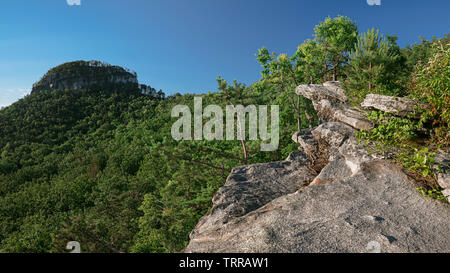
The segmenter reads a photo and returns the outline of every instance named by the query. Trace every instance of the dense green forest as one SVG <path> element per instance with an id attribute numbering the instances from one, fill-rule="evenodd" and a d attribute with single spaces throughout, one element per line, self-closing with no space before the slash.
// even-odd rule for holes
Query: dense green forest
<path id="1" fill-rule="evenodd" d="M 166 98 L 144 94 L 134 85 L 95 86 L 74 92 L 70 90 L 44 90 L 33 93 L 0 111 L 0 252 L 65 252 L 67 241 L 79 241 L 83 252 L 178 252 L 188 243 L 190 232 L 199 220 L 210 208 L 212 196 L 224 183 L 231 169 L 241 165 L 282 160 L 298 147 L 291 140 L 291 135 L 300 129 L 316 125 L 318 121 L 310 101 L 295 95 L 295 86 L 304 83 L 320 83 L 330 80 L 344 81 L 346 91 L 356 105 L 368 93 L 407 96 L 421 100 L 432 106 L 420 113 L 420 118 L 403 120 L 396 125 L 379 122 L 378 131 L 365 132 L 364 137 L 384 144 L 401 143 L 420 137 L 431 151 L 436 148 L 448 149 L 450 140 L 449 85 L 450 35 L 429 41 L 422 39 L 416 44 L 403 48 L 398 47 L 396 36 L 384 35 L 377 30 L 358 31 L 356 24 L 346 17 L 326 18 L 315 28 L 313 38 L 301 43 L 294 55 L 276 54 L 263 47 L 256 53 L 255 60 L 261 64 L 261 80 L 247 87 L 235 81 L 231 84 L 218 77 L 218 91 L 198 95 L 203 97 L 203 105 L 215 104 L 223 107 L 230 104 L 280 105 L 280 142 L 278 151 L 260 152 L 260 141 L 174 141 L 171 135 L 171 126 L 176 119 L 171 117 L 171 109 L 177 105 L 187 105 L 193 110 L 194 94 L 175 94 Z M 69 63 L 51 71 L 77 70 Z M 378 134 L 388 127 L 401 133 L 393 136 L 385 132 Z M 406 158 L 415 154 L 402 154 Z"/>

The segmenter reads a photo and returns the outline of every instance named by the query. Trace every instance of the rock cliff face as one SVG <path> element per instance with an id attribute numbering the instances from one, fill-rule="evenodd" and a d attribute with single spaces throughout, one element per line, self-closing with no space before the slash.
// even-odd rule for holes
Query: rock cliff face
<path id="1" fill-rule="evenodd" d="M 213 199 L 213 208 L 199 222 L 191 234 L 191 241 L 183 252 L 286 252 L 290 253 L 311 252 L 372 252 L 374 245 L 379 252 L 450 252 L 450 205 L 423 197 L 415 188 L 414 183 L 400 168 L 385 160 L 369 153 L 353 136 L 357 129 L 370 127 L 361 110 L 352 108 L 346 104 L 346 97 L 336 82 L 318 86 L 300 86 L 296 91 L 311 99 L 320 117 L 327 121 L 313 130 L 307 130 L 294 134 L 293 138 L 301 147 L 284 161 L 240 167 L 233 170 L 226 182 Z M 358 113 L 347 119 L 345 113 Z M 336 115 L 336 111 L 341 111 L 341 115 Z"/>
<path id="2" fill-rule="evenodd" d="M 142 93 L 154 96 L 158 95 L 155 89 L 143 84 L 138 84 L 138 81 L 136 73 L 132 73 L 121 67 L 111 65 L 97 61 L 77 61 L 75 62 L 71 62 L 60 65 L 48 71 L 42 78 L 42 79 L 33 85 L 32 92 L 39 92 L 45 90 L 63 90 L 67 89 L 75 91 L 77 90 L 84 89 L 97 85 L 97 86 L 126 85 L 141 89 Z"/>

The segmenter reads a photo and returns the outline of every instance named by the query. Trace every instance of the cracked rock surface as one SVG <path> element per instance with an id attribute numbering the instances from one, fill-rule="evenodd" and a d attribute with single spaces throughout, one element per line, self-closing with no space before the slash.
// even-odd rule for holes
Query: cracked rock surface
<path id="1" fill-rule="evenodd" d="M 411 99 L 383 95 L 375 94 L 369 94 L 362 103 L 361 107 L 372 110 L 380 110 L 384 112 L 393 114 L 401 116 L 406 116 L 409 114 L 413 113 L 419 104 L 417 102 Z M 421 107 L 426 107 L 426 105 L 420 102 Z"/>
<path id="2" fill-rule="evenodd" d="M 322 85 L 302 85 L 297 88 L 297 93 L 311 99 L 320 118 L 327 121 L 313 130 L 309 129 L 295 133 L 291 138 L 300 145 L 299 151 L 292 153 L 285 161 L 239 167 L 234 169 L 223 186 L 213 198 L 213 207 L 199 222 L 190 235 L 190 242 L 183 252 L 202 253 L 206 252 L 247 253 L 280 252 L 286 253 L 349 252 L 363 253 L 372 251 L 374 246 L 380 246 L 380 251 L 385 253 L 450 252 L 450 204 L 423 197 L 415 188 L 413 181 L 396 165 L 368 152 L 354 137 L 356 130 L 370 128 L 371 124 L 364 118 L 364 113 L 347 105 L 347 99 L 338 82 L 329 82 Z M 448 154 L 441 154 L 436 157 L 439 183 L 444 189 L 443 193 L 450 198 L 450 188 L 445 189 L 449 184 Z M 391 99 L 385 107 L 392 107 Z"/>
<path id="3" fill-rule="evenodd" d="M 313 174 L 307 166 L 307 155 L 301 152 L 294 153 L 285 161 L 281 162 L 240 167 L 233 170 L 226 183 L 213 200 L 214 204 L 213 209 L 201 219 L 191 235 L 191 241 L 183 252 L 249 252 L 253 253 L 268 252 L 306 253 L 323 252 L 368 252 L 368 247 L 373 241 L 381 246 L 381 252 L 450 252 L 450 205 L 421 196 L 415 188 L 410 178 L 397 167 L 368 153 L 349 133 L 348 126 L 341 123 L 326 123 L 317 129 L 315 135 L 321 137 L 318 141 L 327 141 L 331 148 L 329 163 L 324 167 L 319 175 Z M 314 182 L 307 185 L 308 180 Z"/>
<path id="4" fill-rule="evenodd" d="M 296 93 L 312 101 L 314 108 L 321 119 L 332 121 L 341 122 L 353 127 L 354 128 L 367 130 L 372 128 L 372 124 L 367 119 L 364 115 L 364 112 L 359 109 L 352 107 L 347 103 L 348 99 L 341 87 L 339 82 L 327 82 L 322 85 L 313 84 L 305 85 L 301 85 L 296 88 Z"/>

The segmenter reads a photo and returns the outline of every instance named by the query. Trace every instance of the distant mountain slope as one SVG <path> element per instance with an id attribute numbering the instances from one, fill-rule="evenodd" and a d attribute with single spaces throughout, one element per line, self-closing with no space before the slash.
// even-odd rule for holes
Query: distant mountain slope
<path id="1" fill-rule="evenodd" d="M 51 70 L 35 85 L 31 94 L 0 111 L 0 251 L 17 252 L 38 252 L 63 251 L 64 245 L 58 248 L 55 240 L 64 224 L 79 215 L 86 216 L 89 210 L 98 209 L 99 204 L 110 199 L 103 197 L 99 185 L 99 177 L 105 168 L 112 167 L 107 173 L 115 177 L 110 180 L 118 183 L 130 174 L 135 174 L 143 157 L 144 152 L 142 143 L 131 148 L 128 140 L 117 145 L 113 138 L 121 138 L 121 134 L 128 125 L 145 122 L 147 118 L 151 119 L 156 108 L 165 96 L 162 92 L 144 92 L 155 90 L 147 86 L 138 85 L 136 76 L 119 67 L 100 64 L 99 62 L 72 62 L 57 67 Z M 133 213 L 138 213 L 137 207 L 142 200 L 144 191 L 134 197 L 139 199 L 132 208 Z M 129 81 L 110 81 L 118 76 L 128 77 Z M 111 198 L 128 190 L 128 185 L 115 194 L 110 194 Z M 68 85 L 67 82 L 73 81 L 84 84 Z M 131 239 L 137 231 L 130 228 Z M 120 205 L 118 210 L 126 209 L 126 205 Z M 108 162 L 109 158 L 115 158 L 114 163 Z M 125 150 L 132 153 L 128 155 L 123 154 Z M 158 127 L 154 125 L 154 131 L 158 131 Z M 115 225 L 121 221 L 114 220 Z"/>
<path id="2" fill-rule="evenodd" d="M 78 133 L 85 133 L 107 123 L 108 119 L 119 117 L 124 107 L 128 107 L 127 103 L 137 98 L 147 96 L 143 91 L 151 90 L 154 97 L 164 97 L 163 92 L 157 93 L 152 88 L 145 85 L 138 85 L 136 74 L 129 73 L 121 67 L 108 65 L 95 61 L 86 62 L 80 61 L 63 64 L 48 71 L 41 80 L 35 84 L 30 95 L 8 107 L 0 111 L 0 147 L 4 147 L 8 143 L 15 146 L 25 142 L 37 142 L 47 144 L 59 144 Z M 88 126 L 79 123 L 85 119 L 89 119 Z M 111 105 L 117 106 L 113 113 L 107 113 L 112 110 Z"/>
<path id="3" fill-rule="evenodd" d="M 86 62 L 75 62 L 61 65 L 49 71 L 35 87 L 31 94 L 0 111 L 0 252 L 64 252 L 67 242 L 76 240 L 81 243 L 83 252 L 152 252 L 177 251 L 186 245 L 189 233 L 199 219 L 209 208 L 212 195 L 224 183 L 228 170 L 240 164 L 241 146 L 239 141 L 222 141 L 176 142 L 171 136 L 171 109 L 177 105 L 189 105 L 192 109 L 194 95 L 176 95 L 165 98 L 164 93 L 136 83 L 133 74 L 116 67 Z M 249 161 L 254 163 L 279 155 L 257 152 L 255 148 L 260 146 L 259 142 L 249 143 L 252 152 Z M 202 95 L 205 104 L 222 104 L 217 93 Z M 129 77 L 129 82 L 110 81 L 115 72 Z M 262 103 L 268 103 L 267 96 L 258 96 Z M 70 80 L 83 84 L 69 85 Z"/>

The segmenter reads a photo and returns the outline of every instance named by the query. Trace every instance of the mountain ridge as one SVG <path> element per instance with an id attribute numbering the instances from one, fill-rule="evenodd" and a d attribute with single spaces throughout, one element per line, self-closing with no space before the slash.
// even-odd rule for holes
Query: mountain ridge
<path id="1" fill-rule="evenodd" d="M 74 91 L 96 87 L 108 87 L 114 89 L 119 89 L 125 87 L 138 89 L 144 94 L 154 96 L 164 96 L 161 90 L 158 92 L 150 86 L 143 84 L 139 84 L 138 80 L 137 73 L 115 65 L 111 65 L 107 63 L 94 60 L 88 61 L 81 61 L 66 62 L 51 69 L 43 75 L 41 79 L 32 86 L 31 94 L 46 90 L 63 90 L 68 89 Z"/>

